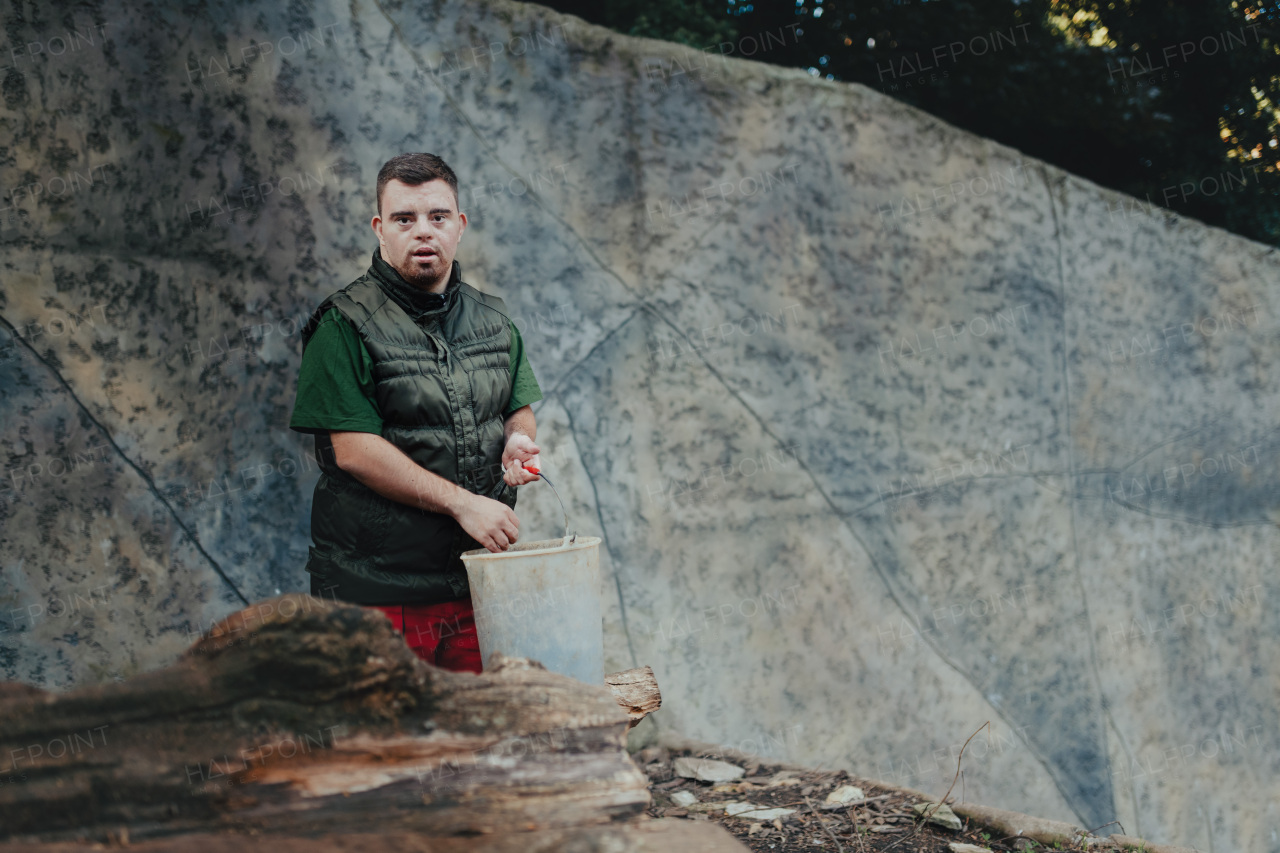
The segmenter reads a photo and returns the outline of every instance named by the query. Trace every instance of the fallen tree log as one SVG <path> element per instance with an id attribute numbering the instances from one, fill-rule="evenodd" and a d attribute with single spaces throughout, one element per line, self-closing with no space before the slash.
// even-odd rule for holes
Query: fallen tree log
<path id="1" fill-rule="evenodd" d="M 548 671 L 533 660 L 496 656 L 482 675 L 444 671 L 418 660 L 384 616 L 368 609 L 292 594 L 265 601 L 221 620 L 171 667 L 118 682 L 56 694 L 21 685 L 0 685 L 0 781 L 0 826 L 0 841 L 15 843 L 137 841 L 225 833 L 309 837 L 375 832 L 459 841 L 485 835 L 483 850 L 507 849 L 500 837 L 516 834 L 528 851 L 535 836 L 560 844 L 570 836 L 646 820 L 647 780 L 625 752 L 628 714 L 607 686 L 592 686 Z M 662 850 L 707 849 L 705 838 L 692 847 L 680 843 L 681 828 L 647 829 L 648 837 L 665 834 Z"/>
<path id="2" fill-rule="evenodd" d="M 38 845 L 0 842 L 0 853 L 98 853 L 127 844 L 128 853 L 364 853 L 385 849 L 398 853 L 584 853 L 599 851 L 619 853 L 749 853 L 745 847 L 716 823 L 674 819 L 540 831 L 504 833 L 490 836 L 446 837 L 392 833 L 333 834 L 322 836 L 241 835 L 197 833 L 133 843 L 125 832 L 114 835 L 110 848 L 73 842 L 58 842 Z"/>

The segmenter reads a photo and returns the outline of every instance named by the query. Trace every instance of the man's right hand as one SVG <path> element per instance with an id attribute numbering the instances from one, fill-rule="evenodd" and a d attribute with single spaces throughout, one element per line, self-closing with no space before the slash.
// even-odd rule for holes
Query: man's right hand
<path id="1" fill-rule="evenodd" d="M 474 539 L 492 553 L 506 551 L 518 539 L 519 521 L 514 511 L 503 503 L 483 496 L 468 493 L 467 498 L 455 517 L 464 530 Z"/>

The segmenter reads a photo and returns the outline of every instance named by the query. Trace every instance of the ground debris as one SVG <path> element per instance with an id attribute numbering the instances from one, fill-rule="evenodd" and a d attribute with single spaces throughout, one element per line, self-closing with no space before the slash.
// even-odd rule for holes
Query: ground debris
<path id="1" fill-rule="evenodd" d="M 855 786 L 841 785 L 826 795 L 825 803 L 837 805 L 847 805 L 852 802 L 862 800 L 866 797 L 861 788 Z"/>
<path id="2" fill-rule="evenodd" d="M 962 828 L 962 823 L 948 805 L 936 803 L 919 803 L 913 806 L 913 810 L 925 820 L 929 822 L 948 829 L 957 830 Z"/>
<path id="3" fill-rule="evenodd" d="M 693 805 L 698 802 L 697 796 L 691 791 L 679 790 L 671 793 L 671 801 L 678 807 L 688 807 Z"/>
<path id="4" fill-rule="evenodd" d="M 950 815 L 961 828 L 944 829 L 919 818 L 915 808 L 927 803 L 899 790 L 880 787 L 875 782 L 854 777 L 843 771 L 799 770 L 753 761 L 752 774 L 711 784 L 678 775 L 672 780 L 650 784 L 656 800 L 649 813 L 656 816 L 714 821 L 729 831 L 748 849 L 762 853 L 956 853 L 972 853 L 979 850 L 1001 853 L 1015 852 L 1014 839 L 995 838 L 976 826 L 967 826 L 945 806 L 938 816 Z M 644 758 L 663 763 L 677 773 L 692 768 L 681 759 L 690 758 L 715 761 L 714 753 L 673 749 L 668 753 L 650 752 Z M 673 808 L 671 789 L 683 784 L 696 793 L 697 801 Z"/>
<path id="5" fill-rule="evenodd" d="M 674 766 L 675 775 L 707 782 L 728 782 L 742 778 L 745 772 L 743 768 L 729 763 L 710 759 L 685 757 L 675 759 Z"/>

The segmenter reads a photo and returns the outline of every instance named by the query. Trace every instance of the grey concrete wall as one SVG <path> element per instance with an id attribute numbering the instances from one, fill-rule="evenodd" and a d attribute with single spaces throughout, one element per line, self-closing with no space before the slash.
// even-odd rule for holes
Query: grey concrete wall
<path id="1" fill-rule="evenodd" d="M 1213 849 L 1277 850 L 1277 457 L 1277 252 L 1097 187 L 857 86 L 611 33 L 530 6 L 504 2 L 209 3 L 200 15 L 109 0 L 95 9 L 7 21 L 11 67 L 2 73 L 0 443 L 5 469 L 0 514 L 0 677 L 58 686 L 127 676 L 172 660 L 201 626 L 250 600 L 301 588 L 314 477 L 310 441 L 287 431 L 305 314 L 368 265 L 374 175 L 388 155 L 433 150 L 456 167 L 471 224 L 458 255 L 469 282 L 505 297 L 522 327 L 546 398 L 536 409 L 547 464 L 580 531 L 605 537 L 608 670 L 651 663 L 665 694 L 656 724 L 772 757 L 833 766 L 940 793 L 950 784 L 960 743 L 990 720 L 965 757 L 965 798 L 1094 826 L 1119 818 L 1130 834 Z M 519 504 L 526 536 L 555 535 L 559 516 L 549 492 L 531 485 Z"/>

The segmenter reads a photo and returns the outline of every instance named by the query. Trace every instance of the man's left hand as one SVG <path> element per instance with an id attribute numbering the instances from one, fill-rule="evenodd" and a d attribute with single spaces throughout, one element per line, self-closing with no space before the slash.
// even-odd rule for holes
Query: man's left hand
<path id="1" fill-rule="evenodd" d="M 508 485 L 519 486 L 538 480 L 538 475 L 525 470 L 524 465 L 540 470 L 539 457 L 539 449 L 532 439 L 523 433 L 516 432 L 509 437 L 502 456 L 503 478 Z"/>

